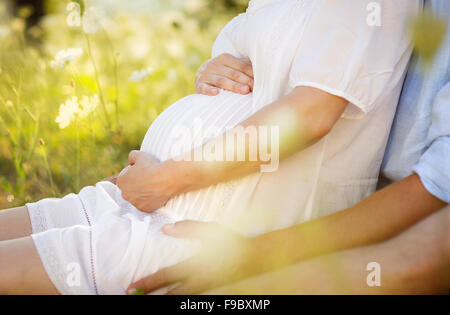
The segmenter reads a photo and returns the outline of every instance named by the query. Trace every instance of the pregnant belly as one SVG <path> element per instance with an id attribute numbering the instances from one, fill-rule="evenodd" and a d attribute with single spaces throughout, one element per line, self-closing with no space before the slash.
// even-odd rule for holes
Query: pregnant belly
<path id="1" fill-rule="evenodd" d="M 228 128 L 232 128 L 244 120 L 252 114 L 252 94 L 244 95 L 223 91 L 218 96 L 209 96 L 197 94 L 188 96 L 171 105 L 155 120 L 147 132 L 141 147 L 141 150 L 152 154 L 162 161 L 173 158 L 175 154 L 181 154 L 180 148 L 191 148 L 201 145 L 215 134 L 221 134 Z"/>
<path id="2" fill-rule="evenodd" d="M 192 95 L 184 98 L 170 106 L 156 119 L 147 132 L 140 150 L 150 153 L 162 161 L 181 155 L 180 148 L 195 148 L 211 138 L 212 134 L 223 133 L 226 129 L 234 127 L 252 114 L 252 95 L 243 95 L 222 91 L 218 96 Z M 239 204 L 245 204 L 247 197 L 251 195 L 252 187 L 256 185 L 257 176 L 252 176 L 226 183 L 222 183 L 203 189 L 178 196 L 170 200 L 165 206 L 157 211 L 175 220 L 181 220 L 185 219 L 206 221 L 217 220 L 219 215 L 223 215 L 231 204 L 232 200 Z"/>

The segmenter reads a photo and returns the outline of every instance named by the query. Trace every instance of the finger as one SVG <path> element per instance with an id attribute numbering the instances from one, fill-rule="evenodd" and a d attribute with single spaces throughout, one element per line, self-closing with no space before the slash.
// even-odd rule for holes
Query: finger
<path id="1" fill-rule="evenodd" d="M 254 75 L 252 65 L 249 59 L 247 58 L 237 58 L 229 54 L 223 54 L 218 57 L 217 60 L 218 61 L 222 64 L 238 71 L 245 74 L 249 77 L 253 79 Z"/>
<path id="2" fill-rule="evenodd" d="M 221 226 L 216 223 L 210 222 L 204 222 L 190 221 L 181 221 L 174 224 L 170 224 L 163 226 L 163 232 L 167 235 L 178 238 L 203 239 L 205 235 L 211 235 L 218 232 L 223 229 Z"/>
<path id="3" fill-rule="evenodd" d="M 137 150 L 133 150 L 129 153 L 128 160 L 128 161 L 130 165 L 134 165 L 135 164 L 138 157 L 141 152 Z"/>
<path id="4" fill-rule="evenodd" d="M 226 77 L 215 74 L 209 73 L 203 76 L 203 82 L 223 89 L 229 91 L 231 91 L 242 94 L 248 94 L 250 91 L 250 87 L 247 85 L 238 83 Z"/>
<path id="5" fill-rule="evenodd" d="M 197 93 L 212 96 L 214 96 L 219 94 L 219 90 L 218 88 L 202 82 L 200 82 L 199 84 L 198 82 L 196 89 Z"/>
<path id="6" fill-rule="evenodd" d="M 159 163 L 159 160 L 155 157 L 149 153 L 136 150 L 134 150 L 130 152 L 128 159 L 129 163 L 131 166 L 137 163 L 139 159 L 145 159 L 146 162 L 155 163 Z"/>
<path id="7" fill-rule="evenodd" d="M 220 76 L 224 76 L 233 81 L 242 85 L 247 85 L 245 86 L 252 87 L 253 85 L 253 78 L 244 73 L 234 69 L 228 66 L 219 64 L 214 65 L 216 66 L 212 66 L 210 70 L 212 74 L 215 74 Z"/>
<path id="8" fill-rule="evenodd" d="M 114 175 L 104 179 L 103 181 L 108 181 L 114 184 L 118 183 L 117 182 L 118 174 L 117 174 L 115 175 Z"/>
<path id="9" fill-rule="evenodd" d="M 141 153 L 141 156 L 145 156 L 147 158 L 153 163 L 158 163 L 160 162 L 159 159 L 158 159 L 153 155 L 147 152 L 138 151 Z"/>
<path id="10" fill-rule="evenodd" d="M 244 64 L 242 71 L 252 78 L 254 78 L 253 66 L 251 61 L 249 57 L 245 57 L 243 58 L 237 58 Z"/>
<path id="11" fill-rule="evenodd" d="M 151 292 L 158 289 L 180 281 L 185 278 L 188 274 L 188 267 L 185 261 L 176 265 L 162 269 L 157 272 L 130 285 L 127 290 L 127 294 L 131 295 L 137 292 L 141 292 L 144 294 Z"/>
<path id="12" fill-rule="evenodd" d="M 125 167 L 118 175 L 117 180 L 127 173 L 127 171 L 133 166 L 129 165 Z"/>

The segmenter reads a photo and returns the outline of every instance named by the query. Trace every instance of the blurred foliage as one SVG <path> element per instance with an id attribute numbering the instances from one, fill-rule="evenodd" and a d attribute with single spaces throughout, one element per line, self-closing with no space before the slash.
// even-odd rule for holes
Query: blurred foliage
<path id="1" fill-rule="evenodd" d="M 39 25 L 27 29 L 25 20 L 32 13 L 26 8 L 19 8 L 17 16 L 12 15 L 12 6 L 3 0 L 0 3 L 0 209 L 19 205 L 46 197 L 61 196 L 71 192 L 77 192 L 82 186 L 94 184 L 104 178 L 120 171 L 126 164 L 129 150 L 138 149 L 150 124 L 167 106 L 184 96 L 194 92 L 194 76 L 202 62 L 209 58 L 211 46 L 220 29 L 234 16 L 245 8 L 246 1 L 231 0 L 211 1 L 194 0 L 178 2 L 178 7 L 163 5 L 158 9 L 145 12 L 134 12 L 110 6 L 106 7 L 101 29 L 93 34 L 85 34 L 82 27 L 72 27 L 67 24 L 67 5 L 70 1 L 50 0 L 46 2 L 46 14 L 40 21 Z M 86 117 L 77 119 L 62 130 L 55 120 L 62 104 L 76 96 L 79 100 L 99 94 L 103 104 Z M 79 58 L 63 65 L 63 69 L 50 67 L 58 52 L 69 48 L 83 48 L 83 53 Z M 138 82 L 128 80 L 135 70 L 153 68 L 153 72 Z M 86 7 L 95 2 L 88 1 Z"/>
<path id="2" fill-rule="evenodd" d="M 127 2 L 116 0 L 76 0 L 81 6 L 81 15 L 97 2 L 105 12 L 101 29 L 91 34 L 83 33 L 83 27 L 69 26 L 67 22 L 69 1 L 49 0 L 45 2 L 46 15 L 40 17 L 39 23 L 25 23 L 34 13 L 29 5 L 13 9 L 13 1 L 1 0 L 0 5 L 0 208 L 11 207 L 45 197 L 61 196 L 96 182 L 119 171 L 126 165 L 128 152 L 139 147 L 149 125 L 167 106 L 184 96 L 194 92 L 194 76 L 201 63 L 209 57 L 212 44 L 220 29 L 235 15 L 245 10 L 249 0 L 158 0 L 142 2 L 149 6 L 149 10 L 129 9 L 123 7 L 136 5 L 139 1 Z M 412 36 L 418 54 L 429 62 L 440 47 L 447 23 L 426 12 L 412 21 Z M 93 99 L 96 94 L 102 102 L 94 111 L 85 117 L 78 117 L 62 130 L 56 121 L 62 105 L 76 97 L 80 102 L 85 98 Z M 63 53 L 61 68 L 50 66 L 56 55 L 69 48 L 80 48 L 84 51 L 78 59 Z"/>
<path id="3" fill-rule="evenodd" d="M 445 37 L 448 22 L 445 18 L 436 16 L 429 8 L 412 20 L 411 32 L 416 54 L 422 59 L 425 66 L 429 66 L 442 44 Z"/>

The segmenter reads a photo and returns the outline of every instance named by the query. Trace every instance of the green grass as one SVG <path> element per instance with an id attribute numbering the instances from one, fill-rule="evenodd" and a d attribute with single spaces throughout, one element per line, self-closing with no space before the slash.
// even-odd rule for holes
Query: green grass
<path id="1" fill-rule="evenodd" d="M 62 196 L 71 192 L 78 192 L 83 186 L 91 185 L 104 178 L 120 171 L 126 164 L 128 152 L 139 147 L 147 129 L 156 116 L 177 99 L 194 92 L 194 76 L 201 63 L 208 58 L 214 38 L 232 14 L 221 13 L 205 27 L 204 22 L 181 12 L 154 12 L 147 14 L 120 12 L 103 22 L 104 27 L 94 34 L 85 34 L 80 27 L 69 27 L 66 22 L 67 14 L 64 1 L 53 5 L 52 12 L 42 21 L 40 29 L 35 28 L 25 31 L 23 18 L 13 18 L 0 11 L 0 64 L 0 209 L 12 207 L 47 197 Z M 68 126 L 62 129 L 55 120 L 59 113 L 60 105 L 73 97 L 92 96 L 96 94 L 103 100 L 88 117 L 74 118 Z M 62 69 L 52 69 L 50 64 L 57 52 L 70 47 L 84 49 L 81 57 Z M 155 69 L 153 73 L 138 83 L 128 80 L 133 71 L 151 66 Z"/>
<path id="2" fill-rule="evenodd" d="M 81 27 L 70 27 L 67 23 L 68 12 L 66 6 L 69 1 L 47 0 L 49 13 L 39 26 L 25 31 L 24 20 L 31 11 L 26 9 L 19 10 L 19 17 L 7 16 L 5 1 L 0 2 L 0 209 L 19 205 L 47 197 L 59 197 L 72 192 L 77 192 L 84 186 L 93 184 L 106 177 L 118 172 L 126 165 L 128 152 L 133 149 L 138 149 L 147 129 L 153 120 L 169 105 L 180 98 L 194 92 L 194 76 L 201 63 L 209 57 L 212 43 L 223 25 L 245 7 L 247 0 L 228 1 L 203 0 L 204 4 L 201 8 L 172 11 L 140 12 L 117 12 L 103 21 L 103 27 L 94 34 L 85 34 Z M 427 12 L 411 21 L 411 36 L 416 46 L 416 52 L 426 61 L 431 61 L 445 33 L 446 22 Z M 97 94 L 101 100 L 94 112 L 85 117 L 75 117 L 67 127 L 62 129 L 56 121 L 60 106 L 75 96 L 80 100 L 85 96 L 90 97 Z M 83 48 L 83 53 L 80 58 L 68 65 L 63 69 L 53 69 L 50 65 L 57 52 L 69 48 Z M 156 71 L 139 82 L 128 80 L 133 71 L 152 66 Z"/>

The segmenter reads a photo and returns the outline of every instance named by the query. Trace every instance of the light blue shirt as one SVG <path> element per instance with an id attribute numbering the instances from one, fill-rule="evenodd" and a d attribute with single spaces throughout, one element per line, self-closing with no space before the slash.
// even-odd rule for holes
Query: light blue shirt
<path id="1" fill-rule="evenodd" d="M 424 71 L 420 61 L 413 59 L 404 86 L 391 133 L 382 168 L 383 175 L 393 181 L 401 180 L 414 172 L 418 174 L 426 189 L 433 195 L 450 204 L 450 0 L 430 0 L 429 4 L 435 13 L 447 19 L 448 25 L 444 41 L 434 60 L 431 69 Z"/>

